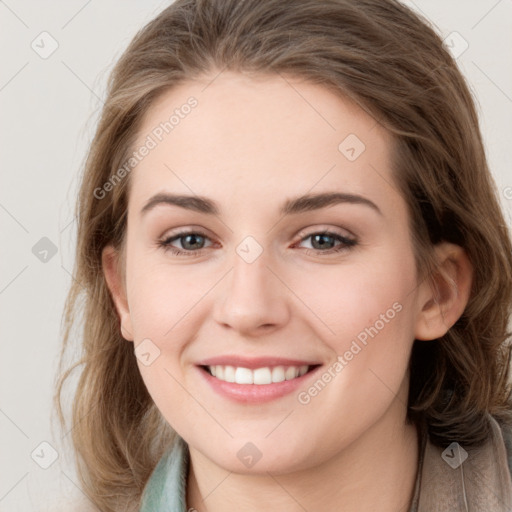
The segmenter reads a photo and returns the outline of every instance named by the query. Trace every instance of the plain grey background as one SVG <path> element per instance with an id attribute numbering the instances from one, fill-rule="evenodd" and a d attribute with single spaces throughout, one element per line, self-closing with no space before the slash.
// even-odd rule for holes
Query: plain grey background
<path id="1" fill-rule="evenodd" d="M 61 341 L 61 316 L 66 293 L 72 279 L 76 222 L 73 217 L 79 173 L 97 120 L 109 70 L 137 31 L 171 2 L 153 0 L 115 2 L 111 0 L 34 1 L 10 0 L 0 2 L 2 69 L 0 76 L 1 144 L 0 224 L 2 236 L 0 264 L 0 319 L 1 335 L 0 380 L 0 512 L 28 511 L 89 510 L 88 501 L 78 488 L 69 445 L 69 435 L 52 426 L 52 395 Z M 512 57 L 512 0 L 405 0 L 406 4 L 430 19 L 458 55 L 457 60 L 475 96 L 490 165 L 495 178 L 508 222 L 512 225 Z M 70 505 L 79 499 L 84 505 Z"/>

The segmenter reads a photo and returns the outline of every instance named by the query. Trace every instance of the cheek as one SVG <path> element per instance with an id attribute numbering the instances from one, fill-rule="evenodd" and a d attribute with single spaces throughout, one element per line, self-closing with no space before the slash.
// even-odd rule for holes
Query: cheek
<path id="1" fill-rule="evenodd" d="M 371 259 L 361 260 L 354 259 L 355 263 L 321 268 L 317 272 L 305 273 L 296 280 L 295 290 L 325 326 L 319 325 L 318 335 L 338 354 L 342 354 L 350 348 L 352 341 L 357 339 L 363 343 L 373 338 L 386 339 L 388 344 L 409 343 L 414 311 L 412 305 L 416 284 L 416 273 L 413 255 L 400 255 L 398 250 L 382 251 L 373 255 Z"/>
<path id="2" fill-rule="evenodd" d="M 371 264 L 366 264 L 359 269 L 354 268 L 329 283 L 329 296 L 336 297 L 337 303 L 330 313 L 329 323 L 335 332 L 329 343 L 343 368 L 335 379 L 331 392 L 343 402 L 347 401 L 347 407 L 361 415 L 372 414 L 367 406 L 386 408 L 392 398 L 399 393 L 406 375 L 411 347 L 414 340 L 416 273 L 413 255 L 400 255 L 399 251 L 389 251 Z"/>
<path id="3" fill-rule="evenodd" d="M 134 261 L 131 271 L 128 287 L 130 312 L 136 341 L 146 337 L 162 340 L 172 335 L 172 331 L 177 327 L 182 327 L 181 323 L 191 309 L 211 288 L 214 276 L 201 276 L 194 272 L 192 277 L 191 267 L 183 266 L 176 266 L 172 269 L 167 265 L 160 263 L 154 263 L 150 257 L 139 259 L 139 265 Z"/>
<path id="4" fill-rule="evenodd" d="M 325 403 L 335 403 L 339 405 L 325 413 L 334 422 L 342 422 L 347 410 L 359 415 L 362 423 L 373 421 L 373 416 L 380 413 L 388 407 L 394 397 L 399 394 L 406 376 L 410 352 L 414 339 L 416 272 L 413 254 L 400 248 L 376 251 L 371 259 L 340 267 L 335 271 L 327 269 L 323 280 L 315 280 L 315 288 L 310 288 L 314 284 L 312 278 L 302 282 L 301 293 L 305 294 L 311 290 L 305 301 L 313 306 L 314 311 L 331 330 L 319 327 L 318 334 L 333 353 L 332 364 L 326 369 L 331 375 L 322 375 L 329 383 L 321 393 L 323 398 L 315 399 L 316 390 L 304 390 L 307 396 L 301 397 L 306 401 L 316 401 L 312 407 L 322 408 Z M 323 389 L 321 382 L 317 389 Z M 325 283 L 319 288 L 318 282 Z"/>
<path id="5" fill-rule="evenodd" d="M 137 362 L 141 376 L 153 400 L 168 422 L 174 427 L 184 420 L 184 412 L 190 409 L 189 396 L 180 385 L 184 380 L 180 365 L 180 359 L 188 341 L 193 337 L 195 326 L 190 320 L 192 318 L 191 309 L 198 300 L 199 287 L 193 287 L 189 280 L 186 270 L 177 268 L 173 271 L 159 263 L 155 264 L 147 258 L 138 260 L 139 264 L 134 264 L 131 270 L 129 286 L 129 295 L 130 313 L 136 346 L 151 340 L 151 351 L 156 355 L 149 365 L 145 364 L 142 358 L 138 358 Z"/>

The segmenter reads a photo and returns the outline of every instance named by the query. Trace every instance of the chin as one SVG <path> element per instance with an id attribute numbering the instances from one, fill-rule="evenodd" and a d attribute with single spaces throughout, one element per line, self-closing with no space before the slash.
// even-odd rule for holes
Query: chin
<path id="1" fill-rule="evenodd" d="M 307 437 L 303 436 L 297 442 L 274 440 L 258 438 L 252 441 L 246 436 L 242 439 L 230 439 L 226 444 L 218 443 L 214 452 L 210 443 L 205 450 L 200 450 L 204 455 L 217 465 L 228 471 L 239 474 L 264 475 L 268 473 L 279 475 L 305 469 L 314 463 L 304 445 L 304 441 Z"/>

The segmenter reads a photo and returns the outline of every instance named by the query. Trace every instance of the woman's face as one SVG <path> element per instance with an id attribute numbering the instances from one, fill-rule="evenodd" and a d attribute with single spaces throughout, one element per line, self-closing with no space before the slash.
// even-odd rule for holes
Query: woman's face
<path id="1" fill-rule="evenodd" d="M 160 412 L 192 448 L 229 471 L 281 472 L 315 465 L 342 451 L 382 421 L 403 426 L 408 388 L 407 368 L 421 302 L 405 203 L 391 177 L 391 136 L 365 111 L 318 85 L 279 76 L 256 79 L 227 72 L 177 86 L 156 101 L 144 119 L 135 148 L 148 147 L 131 172 L 126 249 L 126 304 L 119 306 L 124 336 L 134 342 L 141 375 Z"/>

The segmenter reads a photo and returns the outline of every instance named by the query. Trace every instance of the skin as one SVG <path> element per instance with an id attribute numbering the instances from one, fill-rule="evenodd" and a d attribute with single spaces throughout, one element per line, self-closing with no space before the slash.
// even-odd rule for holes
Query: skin
<path id="1" fill-rule="evenodd" d="M 110 245 L 103 252 L 104 273 L 120 317 L 123 336 L 136 347 L 148 337 L 161 353 L 148 367 L 138 361 L 142 377 L 161 414 L 189 445 L 191 461 L 187 487 L 187 505 L 200 511 L 279 510 L 407 511 L 412 498 L 418 460 L 418 432 L 406 422 L 409 356 L 414 339 L 430 340 L 442 336 L 461 315 L 469 297 L 472 268 L 463 250 L 449 243 L 438 246 L 439 269 L 455 283 L 452 287 L 439 277 L 437 295 L 426 280 L 419 282 L 414 259 L 406 203 L 397 190 L 391 168 L 392 136 L 354 103 L 304 79 L 276 76 L 258 77 L 227 72 L 180 84 L 155 101 L 143 120 L 137 145 L 192 95 L 199 103 L 132 171 L 124 261 Z M 318 361 L 327 369 L 348 350 L 357 335 L 375 323 L 396 302 L 403 307 L 307 405 L 299 403 L 296 392 L 267 403 L 255 405 L 234 402 L 215 393 L 201 377 L 195 363 L 217 355 L 276 356 Z M 284 201 L 304 194 L 336 191 L 360 195 L 376 204 L 381 213 L 364 204 L 337 204 L 314 211 L 283 216 L 278 211 Z M 142 208 L 151 197 L 161 192 L 205 196 L 219 203 L 218 217 L 161 204 L 141 215 Z M 208 238 L 191 241 L 201 251 L 196 255 L 174 255 L 157 244 L 184 228 L 203 233 Z M 357 245 L 329 254 L 322 253 L 341 244 L 335 237 L 327 239 L 327 249 L 315 245 L 313 235 L 326 230 L 357 240 Z M 352 162 L 337 147 L 350 133 L 357 135 L 367 148 Z M 263 253 L 250 264 L 235 251 L 247 235 L 255 238 Z M 255 444 L 263 457 L 251 468 L 244 467 L 236 453 L 248 442 Z M 186 239 L 174 239 L 173 247 L 187 251 Z M 308 380 L 299 391 L 307 390 L 317 378 Z"/>

